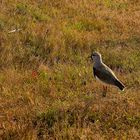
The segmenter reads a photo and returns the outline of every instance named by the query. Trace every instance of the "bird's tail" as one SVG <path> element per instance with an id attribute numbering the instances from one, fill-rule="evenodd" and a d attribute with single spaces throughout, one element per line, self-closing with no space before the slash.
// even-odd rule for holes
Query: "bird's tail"
<path id="1" fill-rule="evenodd" d="M 117 81 L 116 79 L 115 84 L 119 89 L 123 91 L 125 87 L 123 83 L 121 83 L 118 79 Z"/>

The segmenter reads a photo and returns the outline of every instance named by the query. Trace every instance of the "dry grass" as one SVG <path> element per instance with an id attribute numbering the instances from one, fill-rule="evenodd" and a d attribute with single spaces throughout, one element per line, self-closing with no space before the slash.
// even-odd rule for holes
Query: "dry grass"
<path id="1" fill-rule="evenodd" d="M 137 0 L 102 0 L 49 0 L 39 1 L 25 0 L 22 2 L 19 0 L 2 0 L 0 3 L 0 94 L 0 138 L 3 140 L 16 140 L 20 139 L 31 140 L 41 139 L 58 140 L 81 140 L 124 139 L 140 139 L 140 64 L 140 2 Z M 110 87 L 106 98 L 102 98 L 102 85 L 93 78 L 92 73 L 92 65 L 87 57 L 93 50 L 97 50 L 101 52 L 104 60 L 115 72 L 118 77 L 124 82 L 127 87 L 124 93 L 114 87 Z M 14 29 L 23 29 L 13 33 L 7 33 Z"/>

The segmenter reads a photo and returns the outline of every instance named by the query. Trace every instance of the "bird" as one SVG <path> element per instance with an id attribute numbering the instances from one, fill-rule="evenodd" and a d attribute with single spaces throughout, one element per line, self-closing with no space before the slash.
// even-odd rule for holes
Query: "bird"
<path id="1" fill-rule="evenodd" d="M 93 67 L 93 74 L 96 79 L 98 79 L 107 84 L 116 86 L 117 87 L 121 90 L 123 91 L 125 87 L 125 85 L 119 80 L 111 69 L 104 63 L 103 63 L 101 54 L 98 52 L 93 52 L 90 57 L 94 64 Z M 103 95 L 104 97 L 106 96 L 106 92 L 105 91 Z M 107 90 L 107 86 L 105 89 Z"/>

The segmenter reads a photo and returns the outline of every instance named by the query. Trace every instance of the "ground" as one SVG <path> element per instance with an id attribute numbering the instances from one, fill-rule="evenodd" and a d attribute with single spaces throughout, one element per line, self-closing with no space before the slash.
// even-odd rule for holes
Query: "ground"
<path id="1" fill-rule="evenodd" d="M 122 140 L 136 140 L 140 139 L 140 52 L 140 0 L 134 0 L 58 0 L 38 0 L 34 1 L 30 0 L 2 0 L 0 3 L 0 92 L 0 138 L 3 140 L 38 140 L 42 139 L 47 140 L 102 140 L 107 139 Z M 102 54 L 103 60 L 115 73 L 120 80 L 125 84 L 126 88 L 124 92 L 120 91 L 115 86 L 108 86 L 108 92 L 106 97 L 102 98 L 102 84 L 93 78 L 92 63 L 87 57 L 94 51 L 98 51 Z"/>

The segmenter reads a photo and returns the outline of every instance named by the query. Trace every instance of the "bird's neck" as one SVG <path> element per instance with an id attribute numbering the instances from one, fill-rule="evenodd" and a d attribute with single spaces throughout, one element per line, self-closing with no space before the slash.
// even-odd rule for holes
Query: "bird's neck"
<path id="1" fill-rule="evenodd" d="M 97 67 L 101 65 L 103 63 L 101 58 L 99 59 L 97 59 L 94 64 L 95 67 Z"/>

